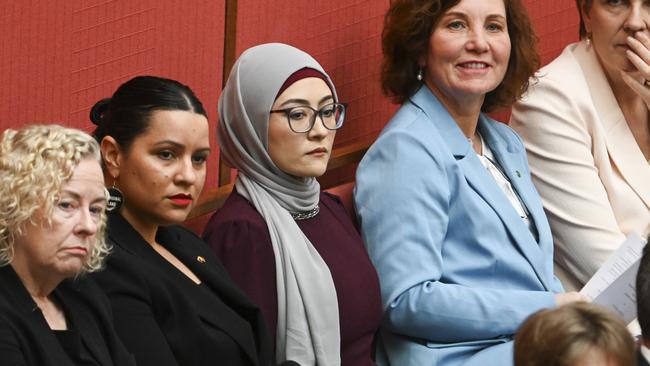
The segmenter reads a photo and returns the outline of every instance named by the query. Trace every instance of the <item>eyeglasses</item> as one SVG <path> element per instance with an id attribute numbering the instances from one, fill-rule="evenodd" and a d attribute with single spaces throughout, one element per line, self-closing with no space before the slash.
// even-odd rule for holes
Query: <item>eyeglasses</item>
<path id="1" fill-rule="evenodd" d="M 297 133 L 308 133 L 313 127 L 316 120 L 316 116 L 320 117 L 324 127 L 329 130 L 336 130 L 343 126 L 347 104 L 343 103 L 331 103 L 317 110 L 309 106 L 300 106 L 277 110 L 271 110 L 270 113 L 285 113 L 291 130 Z"/>

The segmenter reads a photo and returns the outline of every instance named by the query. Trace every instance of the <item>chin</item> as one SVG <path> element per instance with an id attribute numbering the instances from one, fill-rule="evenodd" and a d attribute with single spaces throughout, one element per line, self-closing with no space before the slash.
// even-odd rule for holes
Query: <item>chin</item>
<path id="1" fill-rule="evenodd" d="M 160 225 L 172 225 L 181 224 L 188 218 L 191 208 L 180 210 L 181 209 L 174 210 L 170 210 L 162 219 Z"/>

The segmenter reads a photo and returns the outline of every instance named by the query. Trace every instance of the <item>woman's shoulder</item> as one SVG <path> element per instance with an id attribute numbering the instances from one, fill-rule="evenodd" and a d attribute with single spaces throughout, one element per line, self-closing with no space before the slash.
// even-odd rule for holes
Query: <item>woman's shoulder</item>
<path id="1" fill-rule="evenodd" d="M 254 206 L 234 189 L 226 200 L 223 206 L 215 212 L 209 220 L 204 229 L 203 237 L 207 242 L 212 237 L 221 235 L 226 231 L 230 232 L 235 231 L 258 231 L 267 232 L 267 226 L 264 219 Z"/>
<path id="2" fill-rule="evenodd" d="M 567 46 L 560 55 L 559 55 L 552 61 L 540 69 L 536 74 L 536 79 L 531 84 L 528 94 L 547 89 L 551 89 L 561 93 L 571 94 L 576 87 L 587 86 L 583 69 L 581 65 L 582 59 L 590 56 L 583 43 L 579 42 Z"/>
<path id="3" fill-rule="evenodd" d="M 254 205 L 239 193 L 234 189 L 224 203 L 222 207 L 217 210 L 210 219 L 208 226 L 218 223 L 231 222 L 246 222 L 252 224 L 265 225 L 264 219 L 254 206 Z"/>

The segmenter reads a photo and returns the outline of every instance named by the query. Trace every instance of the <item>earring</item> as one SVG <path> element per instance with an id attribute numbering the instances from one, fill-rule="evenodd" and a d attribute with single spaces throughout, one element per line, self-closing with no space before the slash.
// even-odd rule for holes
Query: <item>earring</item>
<path id="1" fill-rule="evenodd" d="M 591 46 L 592 38 L 592 32 L 587 32 L 586 37 L 586 41 L 585 39 L 586 44 L 588 47 Z"/>
<path id="2" fill-rule="evenodd" d="M 422 66 L 420 66 L 417 73 L 416 78 L 418 81 L 422 81 L 423 79 L 423 70 Z"/>
<path id="3" fill-rule="evenodd" d="M 124 200 L 122 192 L 116 187 L 115 183 L 116 179 L 114 179 L 112 187 L 107 189 L 108 193 L 108 197 L 106 211 L 109 213 L 113 213 L 118 212 L 122 205 Z"/>

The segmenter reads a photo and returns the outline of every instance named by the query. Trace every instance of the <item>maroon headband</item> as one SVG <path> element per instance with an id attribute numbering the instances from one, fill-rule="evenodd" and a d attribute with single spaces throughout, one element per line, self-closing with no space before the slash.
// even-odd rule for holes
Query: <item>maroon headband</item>
<path id="1" fill-rule="evenodd" d="M 290 75 L 280 88 L 275 98 L 276 99 L 288 88 L 293 84 L 298 81 L 307 78 L 313 77 L 321 79 L 324 81 L 332 93 L 332 97 L 334 94 L 327 78 L 324 74 L 317 70 L 312 68 L 305 67 L 297 71 Z"/>

